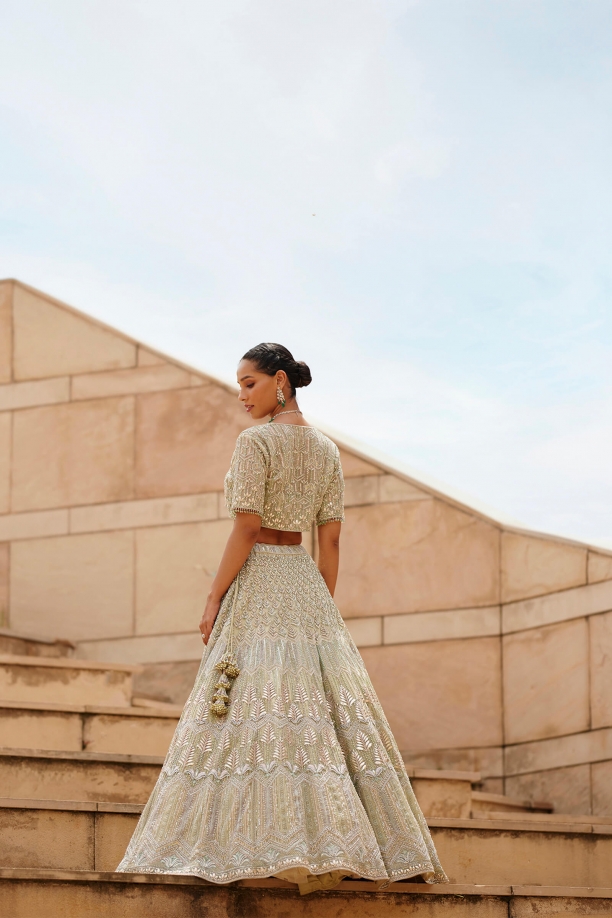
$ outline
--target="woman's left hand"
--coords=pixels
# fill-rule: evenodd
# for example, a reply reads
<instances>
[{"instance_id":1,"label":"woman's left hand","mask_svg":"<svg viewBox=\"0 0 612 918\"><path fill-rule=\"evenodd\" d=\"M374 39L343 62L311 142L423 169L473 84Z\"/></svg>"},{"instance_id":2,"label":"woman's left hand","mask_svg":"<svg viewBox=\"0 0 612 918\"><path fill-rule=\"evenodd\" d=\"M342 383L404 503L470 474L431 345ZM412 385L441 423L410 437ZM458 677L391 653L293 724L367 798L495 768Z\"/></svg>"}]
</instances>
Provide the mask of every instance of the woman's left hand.
<instances>
[{"instance_id":1,"label":"woman's left hand","mask_svg":"<svg viewBox=\"0 0 612 918\"><path fill-rule=\"evenodd\" d=\"M208 596L205 608L199 627L204 643L207 644L215 622L222 601L214 599Z\"/></svg>"}]
</instances>

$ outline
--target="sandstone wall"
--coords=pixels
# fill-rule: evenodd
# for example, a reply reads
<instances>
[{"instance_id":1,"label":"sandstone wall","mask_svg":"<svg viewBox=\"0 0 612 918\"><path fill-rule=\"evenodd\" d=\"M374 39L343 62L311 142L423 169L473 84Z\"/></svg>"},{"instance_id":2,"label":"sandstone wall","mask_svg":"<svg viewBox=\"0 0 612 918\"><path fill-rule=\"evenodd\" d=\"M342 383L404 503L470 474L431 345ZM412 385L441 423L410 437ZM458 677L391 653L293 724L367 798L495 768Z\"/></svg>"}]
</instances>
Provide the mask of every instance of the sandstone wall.
<instances>
[{"instance_id":1,"label":"sandstone wall","mask_svg":"<svg viewBox=\"0 0 612 918\"><path fill-rule=\"evenodd\" d=\"M182 365L21 284L0 282L0 625L23 633L65 637L77 642L79 656L147 665L139 691L182 701L193 680L202 648L197 627L203 602L230 527L222 497L223 481L236 436L247 422L230 387ZM612 815L612 556L577 543L518 532L340 443L346 482L346 514L337 602L362 654L402 750L414 764L481 770L490 790L553 801L560 811ZM308 532L305 547L317 551Z\"/></svg>"}]
</instances>

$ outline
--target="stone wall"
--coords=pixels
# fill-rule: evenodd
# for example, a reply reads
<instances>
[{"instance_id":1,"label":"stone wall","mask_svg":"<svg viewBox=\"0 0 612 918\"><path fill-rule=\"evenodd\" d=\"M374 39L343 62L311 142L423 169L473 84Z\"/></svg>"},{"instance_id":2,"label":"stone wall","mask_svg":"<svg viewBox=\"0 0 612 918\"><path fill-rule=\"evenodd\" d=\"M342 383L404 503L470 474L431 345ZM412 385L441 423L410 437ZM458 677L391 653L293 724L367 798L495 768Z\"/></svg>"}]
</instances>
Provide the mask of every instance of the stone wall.
<instances>
[{"instance_id":1,"label":"stone wall","mask_svg":"<svg viewBox=\"0 0 612 918\"><path fill-rule=\"evenodd\" d=\"M230 528L222 497L223 479L238 432L248 423L231 387L170 359L15 281L0 282L0 625L29 634L68 638L78 643L78 654L89 658L146 664L139 691L171 700L183 700L194 678L202 648L197 627L203 602ZM414 765L481 770L489 790L552 800L560 811L612 815L612 554L578 543L515 530L339 439L346 482L346 511L337 602L363 656L402 750ZM316 554L311 533L306 533L305 547Z\"/></svg>"}]
</instances>

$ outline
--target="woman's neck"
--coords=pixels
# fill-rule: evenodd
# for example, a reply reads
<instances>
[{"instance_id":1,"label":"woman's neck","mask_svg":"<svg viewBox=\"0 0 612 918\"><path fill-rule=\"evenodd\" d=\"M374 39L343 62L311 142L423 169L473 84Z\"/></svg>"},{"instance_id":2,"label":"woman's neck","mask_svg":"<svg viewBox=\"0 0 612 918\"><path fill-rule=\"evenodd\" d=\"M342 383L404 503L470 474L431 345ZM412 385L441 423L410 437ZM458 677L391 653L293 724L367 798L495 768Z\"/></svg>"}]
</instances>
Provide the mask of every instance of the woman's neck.
<instances>
[{"instance_id":1,"label":"woman's neck","mask_svg":"<svg viewBox=\"0 0 612 918\"><path fill-rule=\"evenodd\" d=\"M272 415L270 419L273 424L276 420L279 417L279 423L295 426L310 426L304 419L296 400L292 399L283 407Z\"/></svg>"}]
</instances>

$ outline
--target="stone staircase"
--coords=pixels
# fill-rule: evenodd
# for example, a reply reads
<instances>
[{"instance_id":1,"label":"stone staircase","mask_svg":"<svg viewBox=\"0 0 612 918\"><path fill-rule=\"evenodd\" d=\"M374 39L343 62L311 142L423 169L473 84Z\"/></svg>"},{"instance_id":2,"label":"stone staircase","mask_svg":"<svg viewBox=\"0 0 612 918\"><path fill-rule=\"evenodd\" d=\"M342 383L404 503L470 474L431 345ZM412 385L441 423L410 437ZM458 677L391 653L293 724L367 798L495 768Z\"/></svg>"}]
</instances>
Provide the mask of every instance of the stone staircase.
<instances>
[{"instance_id":1,"label":"stone staircase","mask_svg":"<svg viewBox=\"0 0 612 918\"><path fill-rule=\"evenodd\" d=\"M155 700L133 698L132 679L140 667L77 660L68 642L33 640L0 631L0 915L7 918L88 918L104 914L109 918L173 918L245 916L346 916L403 916L499 918L564 915L612 915L612 825L602 818L553 814L550 806L479 791L479 773L407 768L451 884L433 887L411 881L396 883L383 892L366 880L345 880L333 891L300 897L293 885L274 879L241 881L223 888L196 878L114 874L139 815L156 780L181 709Z\"/></svg>"}]
</instances>

